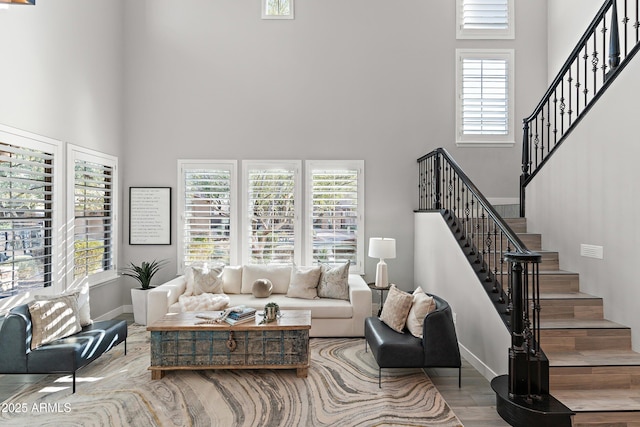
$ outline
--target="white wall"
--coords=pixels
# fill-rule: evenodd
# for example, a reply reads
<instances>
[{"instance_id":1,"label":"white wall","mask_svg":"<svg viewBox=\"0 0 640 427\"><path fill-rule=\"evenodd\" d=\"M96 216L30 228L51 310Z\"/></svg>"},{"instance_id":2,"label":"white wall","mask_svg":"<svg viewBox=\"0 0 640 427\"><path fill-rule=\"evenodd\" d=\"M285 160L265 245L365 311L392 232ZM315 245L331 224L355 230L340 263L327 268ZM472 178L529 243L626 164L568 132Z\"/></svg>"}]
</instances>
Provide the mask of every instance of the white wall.
<instances>
[{"instance_id":1,"label":"white wall","mask_svg":"<svg viewBox=\"0 0 640 427\"><path fill-rule=\"evenodd\" d=\"M637 160L640 154L636 124L640 115L640 107L634 94L640 93L640 58L636 56L615 81L527 188L527 216L530 231L543 233L543 246L547 249L560 251L560 265L562 269L580 273L580 290L604 298L605 316L609 319L632 327L633 348L640 352L640 318L637 314L637 302L640 298L636 260L640 231L637 225L640 208L640 191L638 185ZM580 257L580 247L582 243L604 246L604 260Z\"/></svg>"},{"instance_id":2,"label":"white wall","mask_svg":"<svg viewBox=\"0 0 640 427\"><path fill-rule=\"evenodd\" d=\"M604 0L564 0L560 1L548 1L548 79L550 83L555 77L573 49L586 30L598 11L604 3Z\"/></svg>"},{"instance_id":3,"label":"white wall","mask_svg":"<svg viewBox=\"0 0 640 427\"><path fill-rule=\"evenodd\" d=\"M415 213L415 268L416 286L421 286L426 292L435 294L445 299L451 306L456 318L456 329L461 350L463 357L488 379L508 372L508 349L510 345L510 334L497 313L493 304L440 213Z\"/></svg>"},{"instance_id":4,"label":"white wall","mask_svg":"<svg viewBox=\"0 0 640 427\"><path fill-rule=\"evenodd\" d=\"M440 146L445 146L489 197L516 197L517 193L521 145L506 149L459 149L454 146L455 48L516 48L516 121L529 114L546 85L546 61L537 58L546 58L546 0L517 0L517 40L485 41L455 40L455 2L451 0L406 0L395 2L379 0L298 0L294 21L261 20L259 2L228 0L135 0L126 6L125 83L125 186L160 185L176 188L177 158L266 159L364 159L366 172L366 235L397 238L397 259L388 261L390 280L407 290L413 288L413 209L417 208L417 158ZM176 244L169 247L124 247L122 259L169 258L175 263L160 274L167 278L175 273ZM367 280L374 280L376 260L366 259Z\"/></svg>"},{"instance_id":5,"label":"white wall","mask_svg":"<svg viewBox=\"0 0 640 427\"><path fill-rule=\"evenodd\" d=\"M9 126L93 149L116 156L122 156L122 45L123 39L122 0L38 0L36 6L13 6L7 10L0 10L0 123ZM121 305L121 287L114 283L91 290L92 315L98 316Z\"/></svg>"}]
</instances>

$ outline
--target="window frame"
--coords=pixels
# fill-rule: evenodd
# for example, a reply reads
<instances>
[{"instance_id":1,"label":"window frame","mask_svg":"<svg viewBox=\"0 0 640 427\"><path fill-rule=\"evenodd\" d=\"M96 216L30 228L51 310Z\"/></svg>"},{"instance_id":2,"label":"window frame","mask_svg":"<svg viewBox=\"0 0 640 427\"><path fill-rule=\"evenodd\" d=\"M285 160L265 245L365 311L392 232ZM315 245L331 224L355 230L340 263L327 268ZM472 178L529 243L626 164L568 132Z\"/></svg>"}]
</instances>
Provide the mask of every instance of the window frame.
<instances>
[{"instance_id":1,"label":"window frame","mask_svg":"<svg viewBox=\"0 0 640 427\"><path fill-rule=\"evenodd\" d=\"M8 307L17 298L29 297L33 293L48 295L53 295L63 292L63 283L64 271L54 266L64 265L64 234L56 231L64 229L64 213L65 205L62 201L65 193L64 180L65 162L63 142L29 132L16 129L0 124L0 142L18 147L46 152L52 154L52 177L53 181L52 188L51 229L51 252L48 256L51 268L50 275L50 285L31 289L19 290L14 294L1 298L1 307Z\"/></svg>"},{"instance_id":2,"label":"window frame","mask_svg":"<svg viewBox=\"0 0 640 427\"><path fill-rule=\"evenodd\" d=\"M313 173L316 170L329 169L339 169L357 170L357 197L358 205L357 209L356 254L356 262L350 265L350 273L355 274L364 274L364 246L365 234L364 209L365 205L364 176L364 160L307 160L305 163L305 194L306 198L305 221L305 265L315 265L319 262L313 259L313 248L314 244L313 233L313 222L312 218L313 212Z\"/></svg>"},{"instance_id":3,"label":"window frame","mask_svg":"<svg viewBox=\"0 0 640 427\"><path fill-rule=\"evenodd\" d=\"M289 14L277 15L268 14L268 4L269 0L261 0L262 19L273 19L277 20L288 19L294 19L294 4L295 0L289 0Z\"/></svg>"},{"instance_id":4,"label":"window frame","mask_svg":"<svg viewBox=\"0 0 640 427\"><path fill-rule=\"evenodd\" d=\"M240 237L242 239L241 246L242 249L241 260L243 264L251 264L250 246L248 236L244 234L251 229L249 210L249 174L250 170L261 169L289 169L293 171L294 175L294 240L293 257L292 261L297 264L300 264L302 257L301 251L302 247L302 234L301 211L303 203L301 188L301 175L302 161L298 160L248 160L242 162L242 209L241 214L242 220L242 228L243 232Z\"/></svg>"},{"instance_id":5,"label":"window frame","mask_svg":"<svg viewBox=\"0 0 640 427\"><path fill-rule=\"evenodd\" d=\"M182 274L186 267L184 259L185 255L185 238L184 234L185 218L185 194L186 190L185 185L185 169L229 170L230 176L230 192L229 199L230 207L229 224L230 232L229 237L230 241L229 250L229 265L237 265L239 258L238 254L239 250L238 240L239 234L237 202L238 196L237 172L238 168L237 161L233 160L200 160L178 159L178 212L177 219L178 223L177 230L177 262L178 274Z\"/></svg>"},{"instance_id":6,"label":"window frame","mask_svg":"<svg viewBox=\"0 0 640 427\"><path fill-rule=\"evenodd\" d=\"M514 91L515 85L515 53L514 49L456 49L456 113L455 117L456 141L457 146L464 147L512 147L515 143L515 122L514 118L515 100ZM507 134L463 134L463 110L464 106L463 99L463 86L464 82L463 77L463 63L464 59L503 60L507 62L507 116L506 120L507 124Z\"/></svg>"},{"instance_id":7,"label":"window frame","mask_svg":"<svg viewBox=\"0 0 640 427\"><path fill-rule=\"evenodd\" d=\"M118 278L118 272L119 226L119 199L118 158L114 156L72 144L67 144L67 192L66 196L67 206L67 233L66 276L67 288L72 288L87 280L90 287ZM111 229L111 237L112 269L107 270L78 278L74 277L75 263L75 184L75 161L83 161L98 164L112 168L111 195L112 204L111 209L112 224Z\"/></svg>"},{"instance_id":8,"label":"window frame","mask_svg":"<svg viewBox=\"0 0 640 427\"><path fill-rule=\"evenodd\" d=\"M464 4L466 0L456 0L456 39L494 39L498 40L503 39L515 39L515 0L507 0L507 29L473 29L465 28L463 20L464 14Z\"/></svg>"}]
</instances>

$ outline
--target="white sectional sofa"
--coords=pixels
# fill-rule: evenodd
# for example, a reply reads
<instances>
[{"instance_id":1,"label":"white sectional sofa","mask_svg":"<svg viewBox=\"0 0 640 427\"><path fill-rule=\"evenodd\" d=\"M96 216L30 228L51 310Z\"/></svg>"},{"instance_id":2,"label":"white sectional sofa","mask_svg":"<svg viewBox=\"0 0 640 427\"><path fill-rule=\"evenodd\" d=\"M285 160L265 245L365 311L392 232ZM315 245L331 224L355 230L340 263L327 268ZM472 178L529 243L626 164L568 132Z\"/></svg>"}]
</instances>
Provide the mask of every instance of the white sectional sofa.
<instances>
[{"instance_id":1,"label":"white sectional sofa","mask_svg":"<svg viewBox=\"0 0 640 427\"><path fill-rule=\"evenodd\" d=\"M255 298L251 291L251 286L255 278L259 276L254 266L225 266L221 276L224 293L230 298L229 306L243 305L262 310L267 302L276 302L282 310L293 309L307 309L311 311L312 321L310 337L364 337L364 319L372 315L372 297L371 290L360 275L348 274L348 300L328 298L306 299L286 296L288 288L291 267L278 267L278 273L268 277L273 283L273 293L265 298ZM178 300L187 290L187 278L183 275L150 290L148 294L147 321L148 325L168 313L182 312L182 307Z\"/></svg>"}]
</instances>

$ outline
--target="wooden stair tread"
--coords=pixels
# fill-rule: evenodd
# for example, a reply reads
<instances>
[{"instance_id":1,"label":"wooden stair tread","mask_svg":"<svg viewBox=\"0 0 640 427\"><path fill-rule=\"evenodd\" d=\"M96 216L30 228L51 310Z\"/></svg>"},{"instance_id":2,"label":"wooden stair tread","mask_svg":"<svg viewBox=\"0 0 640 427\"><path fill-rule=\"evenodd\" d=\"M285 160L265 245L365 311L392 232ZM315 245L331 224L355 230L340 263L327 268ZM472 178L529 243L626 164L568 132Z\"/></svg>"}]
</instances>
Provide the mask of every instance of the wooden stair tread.
<instances>
[{"instance_id":1,"label":"wooden stair tread","mask_svg":"<svg viewBox=\"0 0 640 427\"><path fill-rule=\"evenodd\" d=\"M588 294L580 292L557 293L545 292L540 292L540 299L549 300L565 300L578 299L582 300L583 299L596 299L600 300L603 298L598 297Z\"/></svg>"},{"instance_id":2,"label":"wooden stair tread","mask_svg":"<svg viewBox=\"0 0 640 427\"><path fill-rule=\"evenodd\" d=\"M540 275L576 275L579 274L574 272L563 270L542 270L542 269L538 271Z\"/></svg>"},{"instance_id":3,"label":"wooden stair tread","mask_svg":"<svg viewBox=\"0 0 640 427\"><path fill-rule=\"evenodd\" d=\"M623 390L609 389L603 390L596 389L592 390L562 390L554 391L552 395L572 410L576 412L613 412L640 411L640 389Z\"/></svg>"},{"instance_id":4,"label":"wooden stair tread","mask_svg":"<svg viewBox=\"0 0 640 427\"><path fill-rule=\"evenodd\" d=\"M573 367L596 366L600 367L605 366L633 366L640 365L640 354L631 350L590 350L563 352L545 352L551 367Z\"/></svg>"},{"instance_id":5,"label":"wooden stair tread","mask_svg":"<svg viewBox=\"0 0 640 427\"><path fill-rule=\"evenodd\" d=\"M546 320L544 319L540 321L540 328L548 330L551 329L629 329L628 327L605 319L552 319Z\"/></svg>"}]
</instances>

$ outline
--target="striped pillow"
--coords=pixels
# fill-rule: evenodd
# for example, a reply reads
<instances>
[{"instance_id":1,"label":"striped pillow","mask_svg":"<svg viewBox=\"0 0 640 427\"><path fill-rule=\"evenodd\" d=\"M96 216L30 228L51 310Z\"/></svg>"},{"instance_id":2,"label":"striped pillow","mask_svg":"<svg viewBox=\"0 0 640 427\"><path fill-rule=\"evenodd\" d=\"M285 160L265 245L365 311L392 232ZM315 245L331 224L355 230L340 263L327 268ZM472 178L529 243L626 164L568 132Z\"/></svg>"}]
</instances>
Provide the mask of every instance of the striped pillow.
<instances>
[{"instance_id":1,"label":"striped pillow","mask_svg":"<svg viewBox=\"0 0 640 427\"><path fill-rule=\"evenodd\" d=\"M46 300L40 300L30 303L28 308L30 312L32 323L32 331L31 350L55 340L69 336L81 331L77 298L77 294L72 294Z\"/></svg>"}]
</instances>

